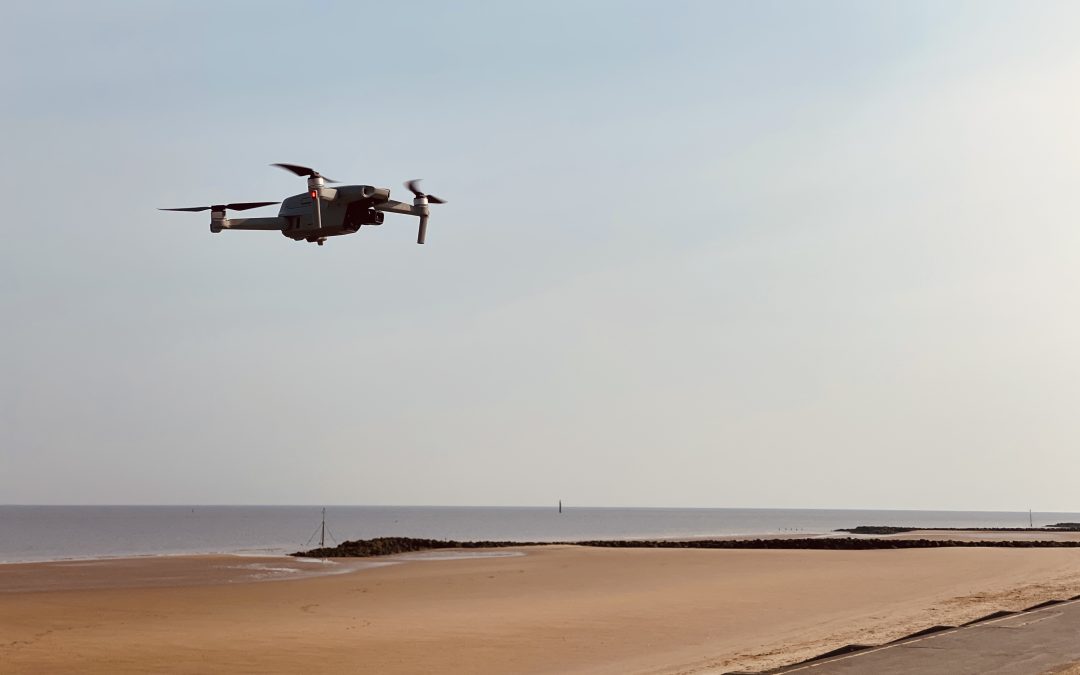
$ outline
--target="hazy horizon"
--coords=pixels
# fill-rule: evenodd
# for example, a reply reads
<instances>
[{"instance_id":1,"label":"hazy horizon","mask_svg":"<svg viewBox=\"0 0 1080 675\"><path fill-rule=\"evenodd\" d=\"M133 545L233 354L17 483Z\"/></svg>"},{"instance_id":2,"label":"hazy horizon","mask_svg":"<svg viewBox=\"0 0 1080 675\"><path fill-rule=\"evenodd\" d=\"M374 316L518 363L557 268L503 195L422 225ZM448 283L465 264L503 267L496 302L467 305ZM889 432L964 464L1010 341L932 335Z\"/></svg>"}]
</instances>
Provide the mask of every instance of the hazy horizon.
<instances>
[{"instance_id":1,"label":"hazy horizon","mask_svg":"<svg viewBox=\"0 0 1080 675\"><path fill-rule=\"evenodd\" d=\"M1079 45L1074 37L1080 6L1065 2L714 2L509 5L476 1L460 5L324 3L301 10L289 4L58 2L12 5L3 32L5 242L0 253L0 503L517 505L578 504L619 507L814 508L1068 512L1080 510L1072 491L1080 433L1080 228L1073 194L1080 175ZM415 246L415 220L400 216L319 247L269 232L208 232L207 214L163 213L157 208L282 198L304 190L303 181L268 164L303 163L346 183L387 186L398 199L412 177L450 203L434 208L425 246Z\"/></svg>"},{"instance_id":2,"label":"hazy horizon","mask_svg":"<svg viewBox=\"0 0 1080 675\"><path fill-rule=\"evenodd\" d=\"M436 508L459 509L557 509L558 501L550 503L518 504L433 504L411 503L407 504L381 503L376 504L324 503L198 503L190 502L152 503L0 503L0 507L171 507L175 507L302 508L321 509L361 507L366 508ZM647 504L630 506L563 502L562 509L657 510L705 510L768 511L845 511L862 512L877 511L900 512L906 511L932 513L995 513L1028 515L1030 511L1033 515L1080 514L1080 511L1043 511L1027 509L913 509L901 508L889 509L846 507L752 507L730 506L670 506Z\"/></svg>"}]
</instances>

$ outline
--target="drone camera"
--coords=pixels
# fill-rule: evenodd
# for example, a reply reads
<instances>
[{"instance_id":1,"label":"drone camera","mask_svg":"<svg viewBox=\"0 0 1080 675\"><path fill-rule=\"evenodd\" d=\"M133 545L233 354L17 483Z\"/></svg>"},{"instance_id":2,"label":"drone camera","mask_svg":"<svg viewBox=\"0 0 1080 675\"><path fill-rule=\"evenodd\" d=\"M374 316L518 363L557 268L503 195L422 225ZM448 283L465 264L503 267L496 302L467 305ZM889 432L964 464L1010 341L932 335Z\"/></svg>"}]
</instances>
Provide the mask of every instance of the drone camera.
<instances>
[{"instance_id":1,"label":"drone camera","mask_svg":"<svg viewBox=\"0 0 1080 675\"><path fill-rule=\"evenodd\" d=\"M371 209L367 209L360 213L356 223L363 225L381 225L384 221L384 215L382 212Z\"/></svg>"},{"instance_id":2,"label":"drone camera","mask_svg":"<svg viewBox=\"0 0 1080 675\"><path fill-rule=\"evenodd\" d=\"M365 200L351 203L347 209L344 222L348 226L357 228L363 225L379 225L383 223L384 219L384 213L373 208L370 201Z\"/></svg>"}]
</instances>

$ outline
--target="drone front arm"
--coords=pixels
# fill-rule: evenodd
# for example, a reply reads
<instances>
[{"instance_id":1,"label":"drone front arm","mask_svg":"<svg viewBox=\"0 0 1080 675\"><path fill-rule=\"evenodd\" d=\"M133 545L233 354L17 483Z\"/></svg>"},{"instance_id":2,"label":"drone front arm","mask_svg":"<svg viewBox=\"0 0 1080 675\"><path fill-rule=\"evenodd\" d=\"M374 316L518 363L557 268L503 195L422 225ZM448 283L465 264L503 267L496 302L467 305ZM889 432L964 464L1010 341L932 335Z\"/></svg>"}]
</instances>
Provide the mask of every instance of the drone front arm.
<instances>
[{"instance_id":1,"label":"drone front arm","mask_svg":"<svg viewBox=\"0 0 1080 675\"><path fill-rule=\"evenodd\" d=\"M222 229L249 230L266 230L279 231L284 229L286 225L286 218L278 217L264 217L260 218L250 218L228 219L221 223Z\"/></svg>"},{"instance_id":2,"label":"drone front arm","mask_svg":"<svg viewBox=\"0 0 1080 675\"><path fill-rule=\"evenodd\" d=\"M386 202L374 204L371 208L379 211L388 212L406 215L412 215L417 216L422 215L413 205L393 200L387 200Z\"/></svg>"},{"instance_id":3,"label":"drone front arm","mask_svg":"<svg viewBox=\"0 0 1080 675\"><path fill-rule=\"evenodd\" d=\"M392 200L388 200L382 203L373 205L372 208L379 211L396 213L417 216L419 219L419 226L417 240L417 244L423 244L425 240L427 224L429 216L428 196L422 194L418 194L412 205ZM443 203L440 199L437 203Z\"/></svg>"}]
</instances>

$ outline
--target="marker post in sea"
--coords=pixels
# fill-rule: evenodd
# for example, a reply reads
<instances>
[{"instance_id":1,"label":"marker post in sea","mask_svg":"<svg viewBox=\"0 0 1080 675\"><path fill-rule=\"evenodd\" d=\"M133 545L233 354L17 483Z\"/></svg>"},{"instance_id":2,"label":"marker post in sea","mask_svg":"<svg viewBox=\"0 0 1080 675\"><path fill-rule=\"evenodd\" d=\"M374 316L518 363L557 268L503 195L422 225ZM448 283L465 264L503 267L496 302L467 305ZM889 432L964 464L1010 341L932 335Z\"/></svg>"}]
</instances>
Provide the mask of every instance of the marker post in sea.
<instances>
[{"instance_id":1,"label":"marker post in sea","mask_svg":"<svg viewBox=\"0 0 1080 675\"><path fill-rule=\"evenodd\" d=\"M328 531L326 524L326 509L324 506L321 511L322 515L321 524L309 538L305 546L309 545L317 534L319 537L319 548L325 548L325 538ZM336 545L338 543L331 531L330 534Z\"/></svg>"}]
</instances>

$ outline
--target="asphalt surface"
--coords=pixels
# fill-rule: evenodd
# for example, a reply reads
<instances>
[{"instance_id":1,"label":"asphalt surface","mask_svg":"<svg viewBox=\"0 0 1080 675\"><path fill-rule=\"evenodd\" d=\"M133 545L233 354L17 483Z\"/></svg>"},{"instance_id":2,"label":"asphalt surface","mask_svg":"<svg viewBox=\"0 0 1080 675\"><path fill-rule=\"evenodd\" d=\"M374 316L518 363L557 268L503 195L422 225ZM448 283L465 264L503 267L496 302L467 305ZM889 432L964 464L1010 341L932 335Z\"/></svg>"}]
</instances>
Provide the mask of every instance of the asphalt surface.
<instances>
[{"instance_id":1,"label":"asphalt surface","mask_svg":"<svg viewBox=\"0 0 1080 675\"><path fill-rule=\"evenodd\" d=\"M981 622L969 626L944 630L842 655L770 671L769 674L828 675L874 674L879 675L1036 675L1056 671L1071 664L1080 663L1080 598L1066 602Z\"/></svg>"}]
</instances>

